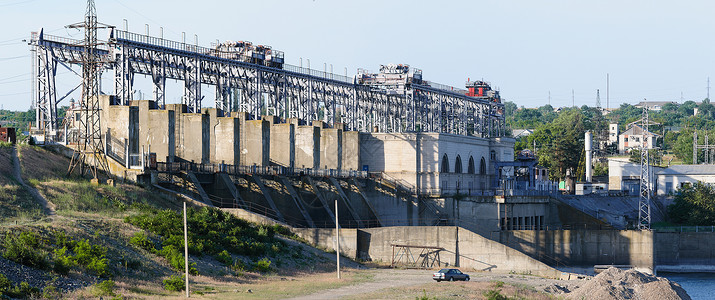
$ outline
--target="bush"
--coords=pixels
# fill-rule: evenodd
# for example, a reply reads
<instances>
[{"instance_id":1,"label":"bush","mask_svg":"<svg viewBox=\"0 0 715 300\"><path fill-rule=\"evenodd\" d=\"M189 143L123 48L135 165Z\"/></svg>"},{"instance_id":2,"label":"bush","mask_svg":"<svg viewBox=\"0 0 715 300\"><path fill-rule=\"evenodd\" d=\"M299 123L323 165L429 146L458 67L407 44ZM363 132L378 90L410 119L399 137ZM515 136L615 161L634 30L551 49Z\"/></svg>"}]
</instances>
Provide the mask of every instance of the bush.
<instances>
[{"instance_id":1,"label":"bush","mask_svg":"<svg viewBox=\"0 0 715 300\"><path fill-rule=\"evenodd\" d=\"M147 235L146 234L146 233L140 231L140 232L135 233L131 239L130 240L130 244L134 245L140 248L148 251L153 253L157 251L156 250L153 243L149 240Z\"/></svg>"},{"instance_id":2,"label":"bush","mask_svg":"<svg viewBox=\"0 0 715 300\"><path fill-rule=\"evenodd\" d=\"M12 284L8 278L5 275L1 274L0 275L0 294L4 293L11 289L12 285Z\"/></svg>"},{"instance_id":3,"label":"bush","mask_svg":"<svg viewBox=\"0 0 715 300\"><path fill-rule=\"evenodd\" d=\"M26 282L22 282L18 285L15 285L6 292L3 293L3 295L7 295L11 298L38 298L40 291L38 288L32 287Z\"/></svg>"},{"instance_id":4,"label":"bush","mask_svg":"<svg viewBox=\"0 0 715 300\"><path fill-rule=\"evenodd\" d=\"M34 232L21 232L19 236L12 233L7 234L4 245L5 249L3 256L7 259L14 261L21 264L41 269L47 269L49 264L44 254L39 248L40 244L37 236Z\"/></svg>"},{"instance_id":5,"label":"bush","mask_svg":"<svg viewBox=\"0 0 715 300\"><path fill-rule=\"evenodd\" d=\"M271 261L266 258L264 258L254 263L254 270L264 273L270 271L270 269Z\"/></svg>"},{"instance_id":6,"label":"bush","mask_svg":"<svg viewBox=\"0 0 715 300\"><path fill-rule=\"evenodd\" d=\"M54 265L53 270L60 274L66 275L69 271L76 263L71 255L67 254L68 248L65 246L59 249L55 249L53 253L54 261Z\"/></svg>"},{"instance_id":7,"label":"bush","mask_svg":"<svg viewBox=\"0 0 715 300\"><path fill-rule=\"evenodd\" d=\"M224 250L214 257L216 258L215 259L220 262L227 266L231 265L233 262L231 255L225 250Z\"/></svg>"},{"instance_id":8,"label":"bush","mask_svg":"<svg viewBox=\"0 0 715 300\"><path fill-rule=\"evenodd\" d=\"M61 298L61 294L59 290L53 285L47 285L42 290L42 298L47 299L59 299Z\"/></svg>"},{"instance_id":9,"label":"bush","mask_svg":"<svg viewBox=\"0 0 715 300\"><path fill-rule=\"evenodd\" d=\"M185 289L185 285L184 276L171 275L168 279L163 280L164 286L165 289L171 291L182 291Z\"/></svg>"},{"instance_id":10,"label":"bush","mask_svg":"<svg viewBox=\"0 0 715 300\"><path fill-rule=\"evenodd\" d=\"M166 258L171 266L175 269L181 271L185 271L185 261L183 253L178 249L172 245L168 245L158 252L158 254ZM195 266L197 264L191 261L189 264L189 274L194 275L198 275L198 272Z\"/></svg>"},{"instance_id":11,"label":"bush","mask_svg":"<svg viewBox=\"0 0 715 300\"><path fill-rule=\"evenodd\" d=\"M113 291L115 287L115 283L111 280L106 280L96 284L95 285L93 289L93 294L98 297L103 296L115 296L115 294Z\"/></svg>"},{"instance_id":12,"label":"bush","mask_svg":"<svg viewBox=\"0 0 715 300\"><path fill-rule=\"evenodd\" d=\"M107 264L106 253L107 249L99 245L90 245L87 239L77 242L73 250L75 254L74 260L80 265L91 271L96 275L102 277L109 277L109 273Z\"/></svg>"}]
</instances>

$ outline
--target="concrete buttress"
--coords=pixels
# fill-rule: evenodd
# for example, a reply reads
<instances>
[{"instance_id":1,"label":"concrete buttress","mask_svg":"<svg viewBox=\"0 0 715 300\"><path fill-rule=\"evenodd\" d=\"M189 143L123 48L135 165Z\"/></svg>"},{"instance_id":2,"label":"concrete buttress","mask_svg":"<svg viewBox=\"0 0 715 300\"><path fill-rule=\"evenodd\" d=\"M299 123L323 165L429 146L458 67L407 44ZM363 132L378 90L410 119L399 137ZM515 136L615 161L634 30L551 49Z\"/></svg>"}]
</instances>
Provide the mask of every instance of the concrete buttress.
<instances>
[{"instance_id":1,"label":"concrete buttress","mask_svg":"<svg viewBox=\"0 0 715 300\"><path fill-rule=\"evenodd\" d=\"M283 215L278 209L275 203L270 194L261 180L259 176L253 175L251 175L251 177L256 183L260 189L263 195L270 206L275 212L280 221L285 222L285 219Z\"/></svg>"},{"instance_id":2,"label":"concrete buttress","mask_svg":"<svg viewBox=\"0 0 715 300\"><path fill-rule=\"evenodd\" d=\"M303 216L310 227L316 227L314 222L305 208L302 201L289 180L283 176L278 176L288 192Z\"/></svg>"}]
</instances>

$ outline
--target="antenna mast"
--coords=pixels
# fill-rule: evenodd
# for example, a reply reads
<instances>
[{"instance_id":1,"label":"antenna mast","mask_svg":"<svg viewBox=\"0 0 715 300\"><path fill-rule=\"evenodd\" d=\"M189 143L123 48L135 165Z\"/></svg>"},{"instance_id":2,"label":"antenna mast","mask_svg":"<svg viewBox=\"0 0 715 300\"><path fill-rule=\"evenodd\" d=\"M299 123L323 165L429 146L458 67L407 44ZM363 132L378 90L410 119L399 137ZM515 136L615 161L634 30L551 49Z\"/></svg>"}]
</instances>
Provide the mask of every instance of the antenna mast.
<instances>
[{"instance_id":1,"label":"antenna mast","mask_svg":"<svg viewBox=\"0 0 715 300\"><path fill-rule=\"evenodd\" d=\"M93 0L88 0L84 22L69 25L68 28L84 28L84 51L81 58L83 80L82 85L82 93L80 103L79 140L68 169L69 174L78 166L82 176L88 174L97 179L100 171L104 171L106 175L110 176L107 159L106 161L100 121L101 110L99 96L99 73L102 62L97 53L98 42L97 37L97 30L106 26L99 27L97 20L95 5Z\"/></svg>"},{"instance_id":2,"label":"antenna mast","mask_svg":"<svg viewBox=\"0 0 715 300\"><path fill-rule=\"evenodd\" d=\"M638 228L641 230L649 230L651 225L650 208L651 187L650 182L650 164L648 148L649 136L649 131L648 127L649 123L648 116L648 108L645 98L644 103L641 122L643 122L641 126L643 131L642 141L640 149L641 159L640 189L639 208L639 215Z\"/></svg>"}]
</instances>

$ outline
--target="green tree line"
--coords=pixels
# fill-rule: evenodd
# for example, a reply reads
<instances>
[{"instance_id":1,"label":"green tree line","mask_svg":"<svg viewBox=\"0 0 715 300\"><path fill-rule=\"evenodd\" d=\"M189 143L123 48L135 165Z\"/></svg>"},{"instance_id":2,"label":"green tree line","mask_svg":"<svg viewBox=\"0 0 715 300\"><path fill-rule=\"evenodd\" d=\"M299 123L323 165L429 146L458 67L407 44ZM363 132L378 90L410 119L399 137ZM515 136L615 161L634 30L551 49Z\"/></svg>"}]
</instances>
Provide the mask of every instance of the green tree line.
<instances>
[{"instance_id":1,"label":"green tree line","mask_svg":"<svg viewBox=\"0 0 715 300\"><path fill-rule=\"evenodd\" d=\"M642 116L642 109L626 103L606 114L600 109L586 106L569 108L562 108L557 111L550 104L535 108L520 108L512 102L505 102L506 123L512 129L533 129L533 134L518 139L515 146L516 153L524 149L532 149L536 147L540 165L549 168L551 179L563 179L568 169L577 170L583 154L585 131L592 131L594 135L594 148L598 145L597 138L608 139L608 123L617 123L620 133L624 132L629 124L640 120ZM698 143L703 145L706 134L715 145L715 108L707 98L699 103L690 100L683 103L667 103L659 110L649 110L649 119L661 125L650 127L651 131L661 136L656 143L660 152L651 154L659 163L664 151L671 153L684 163L693 163L693 132L698 131ZM595 166L596 171L602 173L607 172L603 167ZM606 149L606 154L615 152L615 146ZM700 162L704 158L704 154L699 152ZM633 157L640 155L633 152Z\"/></svg>"}]
</instances>

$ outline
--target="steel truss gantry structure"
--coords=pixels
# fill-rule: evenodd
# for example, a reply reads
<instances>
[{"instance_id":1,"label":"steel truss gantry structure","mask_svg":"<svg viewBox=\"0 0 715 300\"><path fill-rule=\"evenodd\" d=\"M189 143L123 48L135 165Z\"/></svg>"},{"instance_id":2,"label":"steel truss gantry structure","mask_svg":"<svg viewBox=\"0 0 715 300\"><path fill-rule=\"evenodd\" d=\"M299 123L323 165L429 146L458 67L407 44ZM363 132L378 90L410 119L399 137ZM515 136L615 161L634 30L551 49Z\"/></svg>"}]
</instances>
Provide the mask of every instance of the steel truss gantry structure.
<instances>
[{"instance_id":1,"label":"steel truss gantry structure","mask_svg":"<svg viewBox=\"0 0 715 300\"><path fill-rule=\"evenodd\" d=\"M330 126L345 126L346 130L365 132L433 132L490 138L505 136L506 130L502 103L486 97L470 97L449 87L430 83L417 84L411 83L398 93L357 83L354 78L286 64L279 68L235 60L231 54L213 49L111 28L106 46L101 44L95 52L104 63L102 70L114 70L114 105L129 105L133 95L134 76L138 74L150 76L153 83L153 94L158 108L165 108L166 78L184 81L184 95L181 102L186 105L188 113L200 113L203 97L201 93L203 84L216 87L215 107L222 112L247 112L250 119L259 119L265 115L277 116L282 119L295 118L302 124L309 124L314 120L323 121ZM84 50L81 41L48 35L41 33L33 35L35 98L37 114L37 128L50 132L58 129L57 110L58 101L54 82L57 64L66 65L79 61Z\"/></svg>"},{"instance_id":2,"label":"steel truss gantry structure","mask_svg":"<svg viewBox=\"0 0 715 300\"><path fill-rule=\"evenodd\" d=\"M638 223L637 225L639 230L649 230L651 225L651 204L650 206L652 192L651 189L651 174L648 139L649 129L649 121L647 105L644 105L642 113L642 124L643 136L640 151L641 158L640 161L640 189Z\"/></svg>"}]
</instances>

